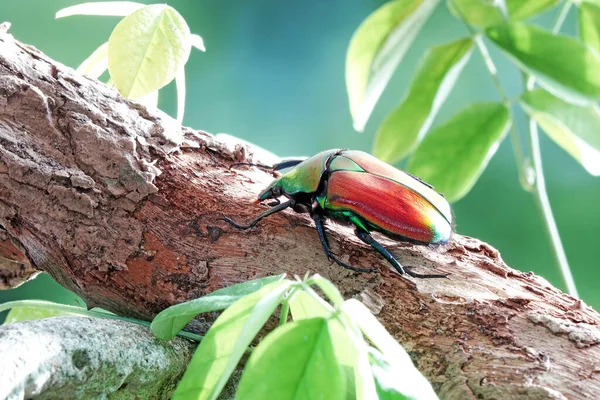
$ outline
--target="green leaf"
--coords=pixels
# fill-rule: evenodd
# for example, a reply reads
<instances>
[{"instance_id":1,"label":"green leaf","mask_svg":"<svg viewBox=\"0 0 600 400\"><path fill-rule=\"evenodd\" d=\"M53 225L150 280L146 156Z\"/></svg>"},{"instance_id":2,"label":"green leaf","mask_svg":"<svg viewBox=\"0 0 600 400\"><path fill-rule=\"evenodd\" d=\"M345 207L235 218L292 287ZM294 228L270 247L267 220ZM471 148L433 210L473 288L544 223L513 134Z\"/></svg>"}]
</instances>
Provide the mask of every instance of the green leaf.
<instances>
[{"instance_id":1,"label":"green leaf","mask_svg":"<svg viewBox=\"0 0 600 400\"><path fill-rule=\"evenodd\" d=\"M412 365L412 361L406 352L388 332L385 328L369 310L363 303L355 299L347 299L342 306L343 312L357 324L361 330L378 349L387 354L398 363L404 364L409 363Z\"/></svg>"},{"instance_id":2,"label":"green leaf","mask_svg":"<svg viewBox=\"0 0 600 400\"><path fill-rule=\"evenodd\" d=\"M528 1L520 0L506 0L506 4L511 20L524 20L548 10L556 5L560 0L526 0Z\"/></svg>"},{"instance_id":3,"label":"green leaf","mask_svg":"<svg viewBox=\"0 0 600 400\"><path fill-rule=\"evenodd\" d=\"M483 171L507 132L511 122L508 108L500 103L475 103L461 110L450 119L430 132L417 149L409 161L407 167L408 171L434 186L438 192L443 193L449 202L455 202L468 193Z\"/></svg>"},{"instance_id":4,"label":"green leaf","mask_svg":"<svg viewBox=\"0 0 600 400\"><path fill-rule=\"evenodd\" d=\"M579 104L586 104L593 100L600 100L600 56L581 42L573 38L560 35L554 35L550 32L534 26L520 23L513 23L487 28L486 33L491 40L506 52L513 61L522 69L536 78L539 85L567 101Z\"/></svg>"},{"instance_id":5,"label":"green leaf","mask_svg":"<svg viewBox=\"0 0 600 400\"><path fill-rule=\"evenodd\" d=\"M378 399L375 382L372 373L367 350L368 348L365 343L358 351L356 361L354 365L355 389L355 396L356 400L373 400Z\"/></svg>"},{"instance_id":6,"label":"green leaf","mask_svg":"<svg viewBox=\"0 0 600 400\"><path fill-rule=\"evenodd\" d=\"M346 378L347 392L350 398L355 399L351 396L354 391L354 366L357 355L357 351L350 337L348 336L347 329L339 320L331 320L329 324L331 332L335 339L334 344L335 353L338 360L342 366L343 372ZM310 292L306 291L298 291L290 301L290 307L294 321L298 321L318 317L327 318L331 318L335 310L328 303L323 300L313 291L309 288Z\"/></svg>"},{"instance_id":7,"label":"green leaf","mask_svg":"<svg viewBox=\"0 0 600 400\"><path fill-rule=\"evenodd\" d=\"M71 306L65 306L68 307L73 307L74 311L68 311L68 309L60 308L54 308L54 303L49 302L33 301L30 305L25 301L21 302L15 302L14 306L10 307L10 310L5 319L4 324L8 324L12 323L58 316L82 316L81 312L78 312L77 307ZM48 308L43 307L40 303L47 303ZM87 310L80 308L82 312Z\"/></svg>"},{"instance_id":8,"label":"green leaf","mask_svg":"<svg viewBox=\"0 0 600 400\"><path fill-rule=\"evenodd\" d=\"M344 300L341 294L332 282L326 279L319 274L315 274L315 275L311 277L312 280L323 292L336 307L341 305Z\"/></svg>"},{"instance_id":9,"label":"green leaf","mask_svg":"<svg viewBox=\"0 0 600 400\"><path fill-rule=\"evenodd\" d=\"M447 0L448 7L452 14L459 19L463 19L470 24L482 28L500 24L505 21L504 13L507 13L511 20L515 21L527 19L551 8L559 1L557 0L505 0L505 11L502 10L502 1L486 0Z\"/></svg>"},{"instance_id":10,"label":"green leaf","mask_svg":"<svg viewBox=\"0 0 600 400\"><path fill-rule=\"evenodd\" d=\"M456 18L463 19L469 24L480 27L485 27L497 24L503 21L503 15L499 7L496 7L492 1L488 0L448 0L447 3L450 11Z\"/></svg>"},{"instance_id":11,"label":"green leaf","mask_svg":"<svg viewBox=\"0 0 600 400\"><path fill-rule=\"evenodd\" d=\"M237 400L253 400L270 399L287 400L346 399L344 375L334 353L332 336L328 320L319 317L290 323L279 327L264 338L251 355L243 371L236 396Z\"/></svg>"},{"instance_id":12,"label":"green leaf","mask_svg":"<svg viewBox=\"0 0 600 400\"><path fill-rule=\"evenodd\" d=\"M351 113L355 130L362 132L375 105L393 73L425 23L437 5L439 0L396 0L384 4L365 19L352 36L346 56L346 83Z\"/></svg>"},{"instance_id":13,"label":"green leaf","mask_svg":"<svg viewBox=\"0 0 600 400\"><path fill-rule=\"evenodd\" d=\"M240 299L259 290L272 283L281 281L285 276L284 274L273 276L269 276L254 280L244 282L219 289L205 296L169 307L155 316L151 324L151 330L153 334L162 339L166 340L170 340L190 322L195 317L199 314L212 311L223 310L236 302Z\"/></svg>"},{"instance_id":14,"label":"green leaf","mask_svg":"<svg viewBox=\"0 0 600 400\"><path fill-rule=\"evenodd\" d=\"M62 9L56 13L55 18L59 18L77 15L117 16L126 16L137 10L146 6L145 4L128 1L110 1L106 2L91 2L79 4Z\"/></svg>"},{"instance_id":15,"label":"green leaf","mask_svg":"<svg viewBox=\"0 0 600 400\"><path fill-rule=\"evenodd\" d=\"M238 300L223 312L217 319L208 331L195 352L188 366L173 395L173 400L190 399L216 399L219 395L241 358L256 335L277 307L292 284L288 279L268 284L261 289Z\"/></svg>"},{"instance_id":16,"label":"green leaf","mask_svg":"<svg viewBox=\"0 0 600 400\"><path fill-rule=\"evenodd\" d=\"M386 360L383 354L371 348L369 355L370 367L375 383L377 394L379 400L439 400L429 383L420 385L414 383L412 370L417 370L413 367L408 371ZM416 382L422 383L422 379Z\"/></svg>"},{"instance_id":17,"label":"green leaf","mask_svg":"<svg viewBox=\"0 0 600 400\"><path fill-rule=\"evenodd\" d=\"M85 60L79 66L76 71L81 74L87 75L92 78L97 79L108 67L108 42L106 42L101 45Z\"/></svg>"},{"instance_id":18,"label":"green leaf","mask_svg":"<svg viewBox=\"0 0 600 400\"><path fill-rule=\"evenodd\" d=\"M114 29L109 39L108 58L108 64L111 77L120 93L124 96L133 99L141 97L161 88L170 82L187 61L191 50L190 30L185 21L178 12L168 5L156 4L139 9L121 20Z\"/></svg>"},{"instance_id":19,"label":"green leaf","mask_svg":"<svg viewBox=\"0 0 600 400\"><path fill-rule=\"evenodd\" d=\"M329 317L333 314L334 310L330 305L320 298L316 298L307 292L305 291L298 291L293 297L290 302L290 308L293 320L296 321L317 317L321 317L325 318Z\"/></svg>"},{"instance_id":20,"label":"green leaf","mask_svg":"<svg viewBox=\"0 0 600 400\"><path fill-rule=\"evenodd\" d=\"M542 89L536 89L522 94L520 103L525 111L534 119L550 138L577 160L591 175L600 176L600 112L597 105L591 105L583 107L567 103Z\"/></svg>"},{"instance_id":21,"label":"green leaf","mask_svg":"<svg viewBox=\"0 0 600 400\"><path fill-rule=\"evenodd\" d=\"M582 2L579 8L579 25L580 37L585 43L598 52L600 52L600 8L598 5L586 2Z\"/></svg>"},{"instance_id":22,"label":"green leaf","mask_svg":"<svg viewBox=\"0 0 600 400\"><path fill-rule=\"evenodd\" d=\"M429 48L420 64L418 70L411 83L406 96L400 105L388 115L376 134L374 141L373 154L384 161L391 163L398 161L411 152L429 129L439 109L452 89L459 75L470 56L473 46L473 42L469 37L449 43Z\"/></svg>"},{"instance_id":23,"label":"green leaf","mask_svg":"<svg viewBox=\"0 0 600 400\"><path fill-rule=\"evenodd\" d=\"M369 310L364 304L355 299L350 299L345 301L342 307L342 311L356 322L362 331L369 339L371 343L385 355L385 359L388 364L393 367L396 372L391 378L395 379L403 394L412 393L418 393L420 396L413 399L433 399L437 398L430 384L421 373L417 370L408 354ZM369 359L372 359L372 355L381 354L371 349ZM398 397L388 397L394 399ZM406 396L412 399L413 397Z\"/></svg>"}]
</instances>

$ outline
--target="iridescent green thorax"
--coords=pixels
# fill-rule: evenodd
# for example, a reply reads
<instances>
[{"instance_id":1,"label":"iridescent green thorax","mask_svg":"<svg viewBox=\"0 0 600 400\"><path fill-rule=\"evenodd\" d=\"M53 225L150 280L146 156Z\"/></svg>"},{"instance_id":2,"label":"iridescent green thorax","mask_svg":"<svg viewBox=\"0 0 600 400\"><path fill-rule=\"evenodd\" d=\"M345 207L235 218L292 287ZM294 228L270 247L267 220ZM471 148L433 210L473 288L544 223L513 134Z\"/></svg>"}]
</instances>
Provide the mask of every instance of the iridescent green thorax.
<instances>
[{"instance_id":1,"label":"iridescent green thorax","mask_svg":"<svg viewBox=\"0 0 600 400\"><path fill-rule=\"evenodd\" d=\"M359 166L356 162L342 155L338 155L331 161L329 165L329 169L331 172L336 171L346 171L365 172L363 168Z\"/></svg>"},{"instance_id":2,"label":"iridescent green thorax","mask_svg":"<svg viewBox=\"0 0 600 400\"><path fill-rule=\"evenodd\" d=\"M319 185L322 176L326 169L326 164L331 155L339 151L338 148L321 152L305 160L277 179L259 195L259 199L263 200L269 197L271 189L275 187L280 187L283 193L290 195L301 193L312 193L316 191Z\"/></svg>"}]
</instances>

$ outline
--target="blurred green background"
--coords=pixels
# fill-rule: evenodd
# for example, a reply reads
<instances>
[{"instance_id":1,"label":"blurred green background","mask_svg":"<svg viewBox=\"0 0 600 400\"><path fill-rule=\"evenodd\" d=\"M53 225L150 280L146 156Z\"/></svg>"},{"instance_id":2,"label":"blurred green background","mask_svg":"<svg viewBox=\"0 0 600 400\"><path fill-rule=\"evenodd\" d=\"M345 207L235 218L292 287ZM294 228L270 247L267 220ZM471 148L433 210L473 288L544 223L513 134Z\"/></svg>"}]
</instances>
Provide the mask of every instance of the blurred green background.
<instances>
[{"instance_id":1,"label":"blurred green background","mask_svg":"<svg viewBox=\"0 0 600 400\"><path fill-rule=\"evenodd\" d=\"M374 134L382 120L401 100L417 62L429 45L450 41L466 35L466 29L449 14L445 2L441 2L410 50L384 93L363 134L353 131L347 101L345 85L345 54L351 36L363 19L384 2L377 0L306 0L302 2L255 0L250 2L227 0L174 0L169 2L187 21L192 31L203 37L207 50L205 54L193 49L187 67L187 100L184 125L214 133L227 133L254 143L283 157L309 155L328 148L345 147L370 151ZM540 217L531 195L520 188L510 142L506 139L471 192L454 205L458 233L480 238L496 247L509 265L522 271L532 271L564 290ZM580 165L543 135L542 150L549 194L562 239L582 300L600 310L600 291L595 288L600 279L598 233L600 225L600 181L586 173ZM3 0L0 4L0 20L13 23L10 31L18 40L33 45L60 62L75 68L98 46L107 39L120 17L76 16L54 20L56 11L79 2L46 0ZM479 54L475 52L436 120L436 125L475 100L500 100ZM46 299L74 304L83 304L77 297L62 288L45 274L15 289L0 293L0 302L25 298ZM502 81L510 96L518 95L522 86L519 73L499 51L492 51ZM171 85L161 91L160 108L175 116L175 88ZM532 21L546 27L550 26L558 9L554 8ZM573 9L563 29L568 35L577 32ZM526 125L521 117L517 125L523 134Z\"/></svg>"}]
</instances>

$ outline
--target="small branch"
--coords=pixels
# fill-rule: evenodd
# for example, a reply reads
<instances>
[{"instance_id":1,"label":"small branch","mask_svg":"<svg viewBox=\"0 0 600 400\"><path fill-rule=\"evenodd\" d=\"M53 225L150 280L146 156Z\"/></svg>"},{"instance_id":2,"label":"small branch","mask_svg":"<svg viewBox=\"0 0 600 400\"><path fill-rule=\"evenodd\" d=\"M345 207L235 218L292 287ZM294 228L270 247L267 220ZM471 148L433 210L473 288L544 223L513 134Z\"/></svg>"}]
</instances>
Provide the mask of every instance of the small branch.
<instances>
[{"instance_id":1,"label":"small branch","mask_svg":"<svg viewBox=\"0 0 600 400\"><path fill-rule=\"evenodd\" d=\"M473 39L477 46L479 51L483 58L489 73L492 78L497 90L503 101L509 105L510 101L503 88L500 81L498 76L497 69L480 35L472 31L472 34L474 34ZM464 23L469 26L466 22Z\"/></svg>"},{"instance_id":2,"label":"small branch","mask_svg":"<svg viewBox=\"0 0 600 400\"><path fill-rule=\"evenodd\" d=\"M558 34L571 8L572 4L571 0L565 0L565 3L559 12L555 21L553 25L552 32L554 34Z\"/></svg>"},{"instance_id":3,"label":"small branch","mask_svg":"<svg viewBox=\"0 0 600 400\"><path fill-rule=\"evenodd\" d=\"M528 175L527 170L527 164L526 164L522 149L518 131L515 123L513 114L511 111L511 117L512 121L510 131L510 135L517 166L520 183L524 190L529 191L533 189L531 180ZM503 101L507 106L511 107L511 102L503 88L499 79L496 66L480 35L473 36L478 48L485 62L487 68L493 80L497 90ZM466 21L463 21L466 25L470 27Z\"/></svg>"},{"instance_id":4,"label":"small branch","mask_svg":"<svg viewBox=\"0 0 600 400\"><path fill-rule=\"evenodd\" d=\"M568 293L574 297L579 298L578 292L576 286L559 233L551 207L545 183L537 123L532 117L526 116L528 122L528 126L530 150L535 177L533 193L538 207L542 215L548 236L551 244L554 257L559 268ZM557 34L560 30L572 5L570 1L566 1L558 15L552 29L553 34ZM522 72L526 90L533 90L536 78L529 76L524 72Z\"/></svg>"},{"instance_id":5,"label":"small branch","mask_svg":"<svg viewBox=\"0 0 600 400\"><path fill-rule=\"evenodd\" d=\"M567 260L550 204L546 188L541 156L538 131L536 122L532 118L528 118L530 145L533 167L535 172L534 197L542 215L550 241L552 245L553 252L569 294L576 298L580 298Z\"/></svg>"}]
</instances>

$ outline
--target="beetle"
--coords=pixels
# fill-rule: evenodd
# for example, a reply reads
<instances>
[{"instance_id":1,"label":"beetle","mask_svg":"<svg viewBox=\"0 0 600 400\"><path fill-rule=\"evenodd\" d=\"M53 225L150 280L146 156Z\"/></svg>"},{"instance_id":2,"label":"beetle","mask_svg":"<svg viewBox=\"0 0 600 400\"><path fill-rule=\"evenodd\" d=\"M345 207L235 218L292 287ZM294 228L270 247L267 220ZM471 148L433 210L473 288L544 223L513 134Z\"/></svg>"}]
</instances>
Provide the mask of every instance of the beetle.
<instances>
[{"instance_id":1,"label":"beetle","mask_svg":"<svg viewBox=\"0 0 600 400\"><path fill-rule=\"evenodd\" d=\"M363 151L344 149L329 149L308 158L286 160L272 166L250 163L236 163L232 165L251 165L275 171L290 170L281 174L259 194L256 203L267 201L271 207L244 226L223 215L222 219L238 229L250 229L265 217L289 208L300 213L309 213L313 220L325 255L342 267L359 272L371 272L376 269L354 267L343 262L331 252L325 231L324 222L326 218L354 226L356 236L374 249L390 263L401 275L406 274L418 278L444 278L450 274L419 274L404 266L379 242L369 232L376 231L391 239L429 246L441 245L449 240L454 229L452 213L448 202L434 188L417 177L400 170ZM284 202L280 201L281 196L288 199Z\"/></svg>"}]
</instances>

